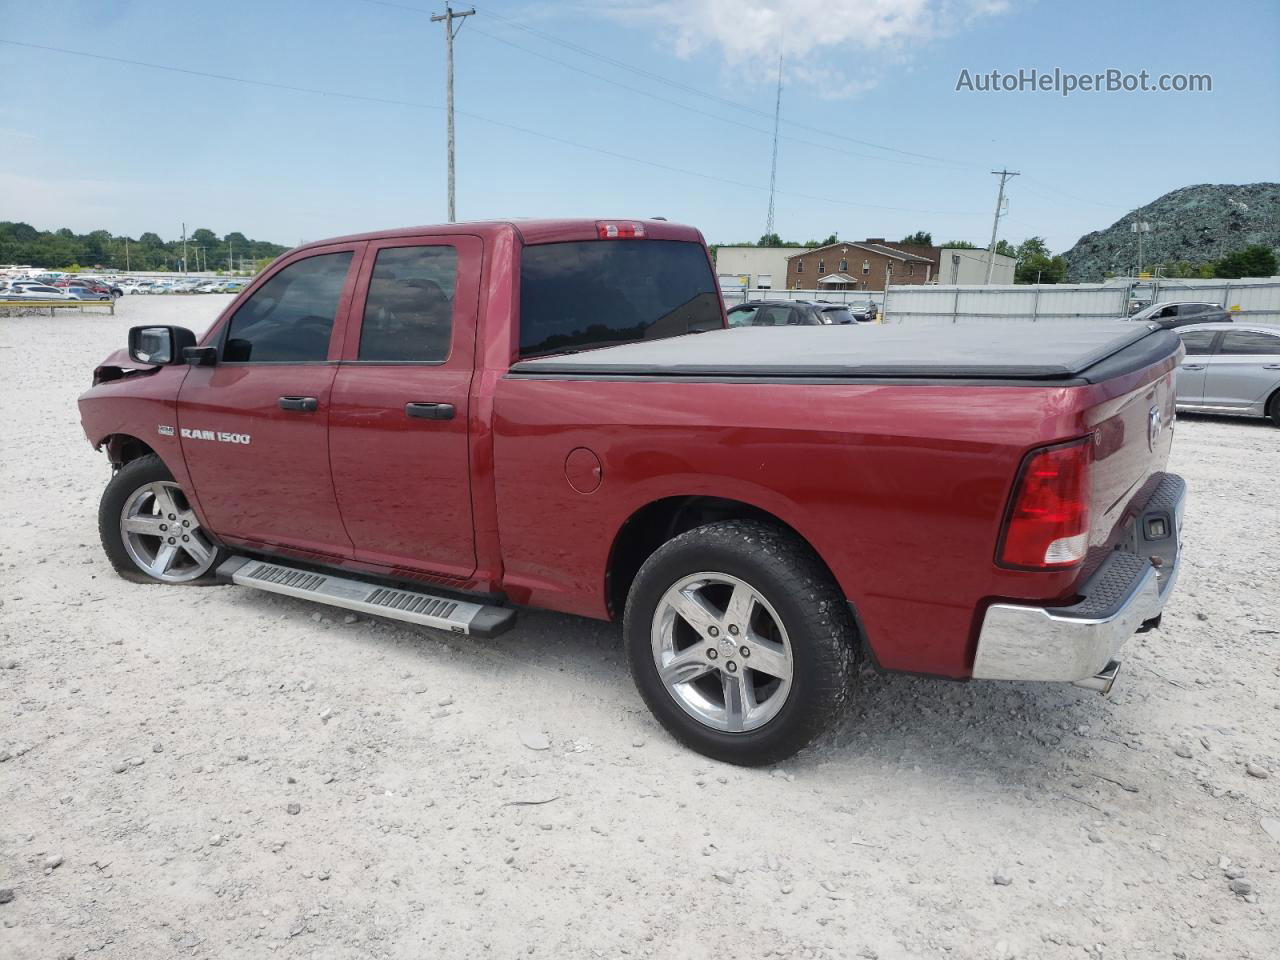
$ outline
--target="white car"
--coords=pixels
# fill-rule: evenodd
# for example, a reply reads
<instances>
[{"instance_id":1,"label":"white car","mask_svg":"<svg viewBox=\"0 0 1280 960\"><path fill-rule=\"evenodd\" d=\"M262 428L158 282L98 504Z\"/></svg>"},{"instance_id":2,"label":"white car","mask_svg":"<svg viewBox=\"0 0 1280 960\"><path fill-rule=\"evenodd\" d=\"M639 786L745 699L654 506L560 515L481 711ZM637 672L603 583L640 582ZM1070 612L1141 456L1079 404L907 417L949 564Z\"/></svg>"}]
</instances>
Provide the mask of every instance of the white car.
<instances>
[{"instance_id":1,"label":"white car","mask_svg":"<svg viewBox=\"0 0 1280 960\"><path fill-rule=\"evenodd\" d=\"M16 289L11 289L3 293L3 298L7 300L60 300L77 299L68 290L45 285L33 284L25 284Z\"/></svg>"}]
</instances>

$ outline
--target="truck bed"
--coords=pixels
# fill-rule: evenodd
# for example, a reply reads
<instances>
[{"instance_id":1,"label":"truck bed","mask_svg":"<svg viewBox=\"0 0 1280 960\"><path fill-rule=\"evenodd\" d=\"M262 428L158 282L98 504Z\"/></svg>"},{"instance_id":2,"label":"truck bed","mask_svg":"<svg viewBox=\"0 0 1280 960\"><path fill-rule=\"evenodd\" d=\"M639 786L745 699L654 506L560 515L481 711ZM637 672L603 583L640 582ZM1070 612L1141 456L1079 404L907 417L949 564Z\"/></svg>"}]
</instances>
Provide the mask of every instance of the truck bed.
<instances>
[{"instance_id":1,"label":"truck bed","mask_svg":"<svg viewBox=\"0 0 1280 960\"><path fill-rule=\"evenodd\" d=\"M851 381L889 380L957 383L969 380L1014 384L1071 385L1094 383L1146 366L1173 353L1181 342L1175 334L1151 324L1105 322L976 324L935 327L881 326L743 327L600 348L521 361L511 368L512 375L538 377L785 378Z\"/></svg>"}]
</instances>

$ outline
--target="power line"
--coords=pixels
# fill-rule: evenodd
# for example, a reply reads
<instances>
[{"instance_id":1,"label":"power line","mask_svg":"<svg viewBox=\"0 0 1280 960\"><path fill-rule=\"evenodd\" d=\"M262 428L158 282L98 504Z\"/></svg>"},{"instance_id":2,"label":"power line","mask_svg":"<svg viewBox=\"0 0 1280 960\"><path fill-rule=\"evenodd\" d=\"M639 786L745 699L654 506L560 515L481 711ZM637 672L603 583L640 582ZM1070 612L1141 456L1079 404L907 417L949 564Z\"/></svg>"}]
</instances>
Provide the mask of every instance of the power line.
<instances>
[{"instance_id":1,"label":"power line","mask_svg":"<svg viewBox=\"0 0 1280 960\"><path fill-rule=\"evenodd\" d=\"M378 104L417 109L444 110L437 105L259 80L165 65L72 49L0 38L0 43L32 49L236 83ZM767 191L767 187L673 166L569 139L467 111L456 111L458 115L552 142L669 172L756 191ZM777 191L781 195L860 208L943 216L976 216L976 211L954 211L911 208L860 203L846 199L825 197L790 191Z\"/></svg>"},{"instance_id":2,"label":"power line","mask_svg":"<svg viewBox=\"0 0 1280 960\"><path fill-rule=\"evenodd\" d=\"M591 71L524 46L504 37L473 27L471 31L530 55L627 91L713 120L720 123L754 132L767 137L775 136L769 130L696 107L688 103L673 99L623 83L613 78ZM911 165L934 170L942 169L937 163L853 152L843 148L784 134L777 134L779 139L855 158L899 165ZM405 9L404 5L391 3L386 0L365 0L371 3Z\"/></svg>"},{"instance_id":3,"label":"power line","mask_svg":"<svg viewBox=\"0 0 1280 960\"><path fill-rule=\"evenodd\" d=\"M615 67L669 86L682 92L704 98L767 119L773 119L768 112L747 104L706 91L700 88L612 57L499 14L487 6L483 9L486 15L518 30ZM905 150L833 132L825 128L809 125L793 120L784 120L788 125L847 142L897 155L931 161L954 167L975 167L979 164ZM362 0L367 3L424 15L429 12L421 8L388 0Z\"/></svg>"}]
</instances>

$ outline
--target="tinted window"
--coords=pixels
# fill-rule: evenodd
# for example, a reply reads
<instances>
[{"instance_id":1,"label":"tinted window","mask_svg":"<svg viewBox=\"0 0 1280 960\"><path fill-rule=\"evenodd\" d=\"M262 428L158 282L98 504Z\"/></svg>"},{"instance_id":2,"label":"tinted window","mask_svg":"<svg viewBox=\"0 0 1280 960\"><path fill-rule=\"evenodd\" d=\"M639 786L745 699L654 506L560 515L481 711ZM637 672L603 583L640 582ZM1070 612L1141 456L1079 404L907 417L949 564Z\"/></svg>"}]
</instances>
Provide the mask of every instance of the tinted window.
<instances>
[{"instance_id":1,"label":"tinted window","mask_svg":"<svg viewBox=\"0 0 1280 960\"><path fill-rule=\"evenodd\" d=\"M1216 331L1206 330L1194 330L1180 333L1188 355L1204 355L1210 353L1213 341L1217 334Z\"/></svg>"},{"instance_id":2,"label":"tinted window","mask_svg":"<svg viewBox=\"0 0 1280 960\"><path fill-rule=\"evenodd\" d=\"M341 292L352 257L350 251L308 258L291 264L278 272L252 295L233 315L224 348L224 359L233 362L280 362L323 361L327 358L330 336Z\"/></svg>"},{"instance_id":3,"label":"tinted window","mask_svg":"<svg viewBox=\"0 0 1280 960\"><path fill-rule=\"evenodd\" d=\"M1153 316L1156 318L1171 318L1177 315L1178 308L1175 304L1161 309Z\"/></svg>"},{"instance_id":4,"label":"tinted window","mask_svg":"<svg viewBox=\"0 0 1280 960\"><path fill-rule=\"evenodd\" d=\"M521 357L669 337L723 326L717 286L703 247L695 243L641 239L592 241L525 246L521 256L520 353Z\"/></svg>"},{"instance_id":5,"label":"tinted window","mask_svg":"<svg viewBox=\"0 0 1280 960\"><path fill-rule=\"evenodd\" d=\"M364 310L358 358L364 361L443 361L448 357L451 343L453 304L456 283L457 253L453 246L418 246L380 250L377 255Z\"/></svg>"},{"instance_id":6,"label":"tinted window","mask_svg":"<svg viewBox=\"0 0 1280 960\"><path fill-rule=\"evenodd\" d=\"M848 309L843 307L831 308L823 310L823 322L830 324L849 324L854 321Z\"/></svg>"},{"instance_id":7,"label":"tinted window","mask_svg":"<svg viewBox=\"0 0 1280 960\"><path fill-rule=\"evenodd\" d=\"M792 313L791 308L787 306L771 305L760 308L752 325L757 326L774 326L787 325L790 321Z\"/></svg>"},{"instance_id":8,"label":"tinted window","mask_svg":"<svg viewBox=\"0 0 1280 960\"><path fill-rule=\"evenodd\" d=\"M1225 335L1220 354L1268 355L1272 354L1280 355L1280 336L1250 331L1231 331Z\"/></svg>"}]
</instances>

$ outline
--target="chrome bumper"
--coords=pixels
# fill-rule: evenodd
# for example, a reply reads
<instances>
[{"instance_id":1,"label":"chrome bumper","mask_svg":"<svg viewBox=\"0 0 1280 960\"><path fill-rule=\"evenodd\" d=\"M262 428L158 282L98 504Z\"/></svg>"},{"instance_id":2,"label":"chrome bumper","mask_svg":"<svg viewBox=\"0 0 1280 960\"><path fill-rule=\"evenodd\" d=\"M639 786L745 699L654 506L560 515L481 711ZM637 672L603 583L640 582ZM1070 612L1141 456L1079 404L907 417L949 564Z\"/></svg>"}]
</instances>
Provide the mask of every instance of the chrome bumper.
<instances>
[{"instance_id":1,"label":"chrome bumper","mask_svg":"<svg viewBox=\"0 0 1280 960\"><path fill-rule=\"evenodd\" d=\"M1114 676L1114 663L1129 637L1159 616L1176 581L1181 551L1181 537L1185 484L1177 475L1165 475L1134 523L1131 542L1108 557L1081 589L1082 601L1067 607L1039 607L996 602L987 609L980 632L972 676L984 679L1038 680L1080 682L1106 693ZM1159 531L1163 520L1165 536L1148 536Z\"/></svg>"}]
</instances>

